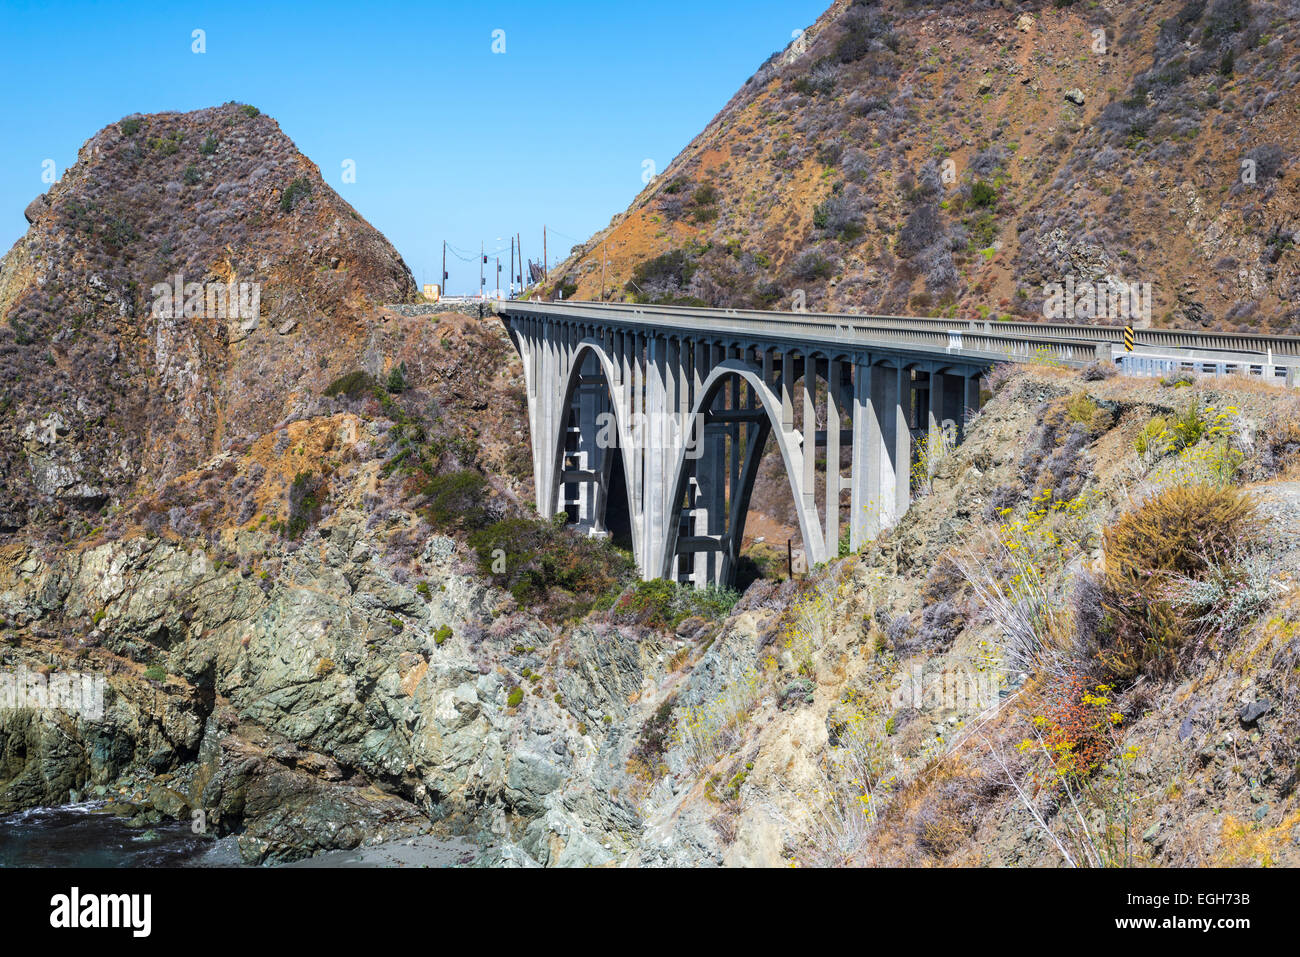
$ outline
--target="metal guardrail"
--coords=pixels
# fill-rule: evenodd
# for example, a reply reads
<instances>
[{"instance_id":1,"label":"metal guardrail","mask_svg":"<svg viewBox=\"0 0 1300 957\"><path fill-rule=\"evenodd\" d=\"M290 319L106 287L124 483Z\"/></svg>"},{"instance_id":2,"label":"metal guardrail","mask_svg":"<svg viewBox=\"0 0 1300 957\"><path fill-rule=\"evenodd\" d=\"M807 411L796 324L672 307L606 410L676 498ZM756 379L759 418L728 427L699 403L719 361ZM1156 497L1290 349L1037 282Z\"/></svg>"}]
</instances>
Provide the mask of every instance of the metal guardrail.
<instances>
[{"instance_id":1,"label":"metal guardrail","mask_svg":"<svg viewBox=\"0 0 1300 957\"><path fill-rule=\"evenodd\" d=\"M1251 361L1247 354L1220 355L1216 358L1192 358L1176 355L1145 352L1120 353L1114 358L1124 375L1165 377L1183 373L1217 376L1243 375L1290 387L1300 385L1300 360L1290 358L1271 362Z\"/></svg>"}]
</instances>

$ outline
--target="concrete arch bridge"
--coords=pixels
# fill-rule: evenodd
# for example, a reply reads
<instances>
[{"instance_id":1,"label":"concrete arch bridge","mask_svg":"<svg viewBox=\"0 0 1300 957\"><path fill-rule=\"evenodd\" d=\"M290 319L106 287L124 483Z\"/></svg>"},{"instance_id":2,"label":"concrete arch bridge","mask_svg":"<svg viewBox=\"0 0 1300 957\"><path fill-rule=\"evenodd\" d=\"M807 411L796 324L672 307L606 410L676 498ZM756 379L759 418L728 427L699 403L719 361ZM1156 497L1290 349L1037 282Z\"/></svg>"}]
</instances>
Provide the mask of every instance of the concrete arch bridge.
<instances>
[{"instance_id":1,"label":"concrete arch bridge","mask_svg":"<svg viewBox=\"0 0 1300 957\"><path fill-rule=\"evenodd\" d=\"M916 452L924 443L961 442L967 420L980 406L980 378L998 362L1040 358L1070 365L1124 361L1122 328L1010 323L963 324L953 320L701 309L601 303L499 301L494 305L524 363L537 508L546 517L562 512L591 535L607 535L616 512L644 578L731 585L735 577L750 501L764 447L774 437L794 501L807 562L814 565L837 555L843 535L854 550L902 517L909 505ZM1144 361L1213 361L1292 381L1300 350L1297 340L1269 340L1266 361L1261 337L1230 336L1184 343L1167 338L1184 334L1152 331L1155 341L1141 343Z\"/></svg>"}]
</instances>

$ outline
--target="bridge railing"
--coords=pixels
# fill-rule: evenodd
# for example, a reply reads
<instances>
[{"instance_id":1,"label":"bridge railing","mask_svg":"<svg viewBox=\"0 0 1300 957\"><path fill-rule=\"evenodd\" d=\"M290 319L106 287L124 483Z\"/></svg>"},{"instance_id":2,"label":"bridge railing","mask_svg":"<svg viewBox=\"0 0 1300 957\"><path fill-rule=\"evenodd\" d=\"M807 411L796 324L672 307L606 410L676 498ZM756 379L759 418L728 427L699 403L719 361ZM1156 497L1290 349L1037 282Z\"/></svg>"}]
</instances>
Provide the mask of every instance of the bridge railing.
<instances>
[{"instance_id":1,"label":"bridge railing","mask_svg":"<svg viewBox=\"0 0 1300 957\"><path fill-rule=\"evenodd\" d=\"M726 310L581 301L556 303L508 301L495 303L494 310L504 314L578 318L627 327L658 327L668 331L684 331L812 346L824 351L898 351L944 355L970 363L991 363L1005 360L1054 362L1078 366L1097 361L1116 365L1133 374L1150 375L1183 372L1204 375L1244 375L1280 384L1300 385L1300 339L1229 334L1186 333L1170 330L1142 330L1150 339L1165 342L1191 342L1195 345L1159 344L1137 340L1135 353L1126 352L1121 338L1110 338L1111 327L1021 323L965 323L943 320L818 313L777 313L747 310ZM1060 335L1065 332L1087 332L1079 337Z\"/></svg>"},{"instance_id":2,"label":"bridge railing","mask_svg":"<svg viewBox=\"0 0 1300 957\"><path fill-rule=\"evenodd\" d=\"M926 317L904 317L884 315L762 311L579 301L562 303L567 306L587 304L603 308L643 314L660 313L762 320L785 317L792 320L822 324L855 324L861 327L880 327L918 331L959 329L966 331L1028 338L1049 337L1058 339L1123 342L1124 327L1107 325L962 320ZM1300 337L1205 331L1138 328L1134 330L1135 344L1156 347L1233 352L1246 352L1267 355L1300 357Z\"/></svg>"},{"instance_id":3,"label":"bridge railing","mask_svg":"<svg viewBox=\"0 0 1300 957\"><path fill-rule=\"evenodd\" d=\"M498 302L496 310L505 315L566 317L633 326L653 326L675 331L690 329L705 334L718 334L808 345L849 352L865 349L919 351L978 362L1043 360L1082 365L1110 355L1108 342L1054 337L1040 334L1030 337L1020 335L949 328L901 328L852 316L837 317L811 316L796 313L732 315L722 311L625 308L610 309L607 304L582 302L550 303Z\"/></svg>"}]
</instances>

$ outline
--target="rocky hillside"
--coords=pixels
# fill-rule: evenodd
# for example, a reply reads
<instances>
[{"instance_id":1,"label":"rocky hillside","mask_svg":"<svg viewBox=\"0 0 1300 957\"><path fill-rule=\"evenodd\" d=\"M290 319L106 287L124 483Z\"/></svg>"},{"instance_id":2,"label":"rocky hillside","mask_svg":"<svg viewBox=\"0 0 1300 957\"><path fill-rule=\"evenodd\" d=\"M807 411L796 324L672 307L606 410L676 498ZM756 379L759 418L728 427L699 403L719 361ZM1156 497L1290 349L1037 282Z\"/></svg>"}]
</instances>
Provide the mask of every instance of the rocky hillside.
<instances>
[{"instance_id":1,"label":"rocky hillside","mask_svg":"<svg viewBox=\"0 0 1300 957\"><path fill-rule=\"evenodd\" d=\"M31 228L0 263L0 472L6 493L0 507L0 532L12 534L35 524L62 535L152 491L213 455L266 432L297 413L334 378L352 369L342 359L365 350L379 304L409 301L416 293L410 272L392 246L329 187L273 121L253 107L235 104L188 113L129 116L93 135L58 183L26 209ZM256 314L235 316L210 307L203 295L183 309L159 310L156 285L175 283L179 274L185 284L256 283L261 290Z\"/></svg>"},{"instance_id":2,"label":"rocky hillside","mask_svg":"<svg viewBox=\"0 0 1300 957\"><path fill-rule=\"evenodd\" d=\"M83 675L103 680L103 713L55 706L0 708L0 814L88 798L141 827L169 818L193 821L251 862L285 862L336 849L452 832L476 841L478 863L528 865L875 864L1296 864L1300 564L1300 407L1293 395L1247 380L1136 380L1039 364L998 371L964 445L929 457L906 519L861 550L796 580L760 579L743 594L638 581L628 554L533 515L522 369L499 322L381 305L413 294L402 260L324 186L268 119L231 105L183 116L129 118L95 137L3 266L6 537L0 543L0 676L38 692ZM141 297L157 265L209 279L261 278L263 313L256 321L160 315ZM226 149L229 166L193 225L158 213L206 183ZM780 523L774 480L766 521Z\"/></svg>"},{"instance_id":3,"label":"rocky hillside","mask_svg":"<svg viewBox=\"0 0 1300 957\"><path fill-rule=\"evenodd\" d=\"M208 463L190 481L244 488L273 450L330 467L319 512L287 490L261 508L281 519L223 524L215 536L146 531L54 549L31 543L0 547L0 651L7 671L106 676L105 719L9 709L0 714L0 811L94 797L140 824L201 813L212 835L230 835L247 861L275 861L450 829L478 840L480 863L572 865L833 864L1296 864L1300 837L1296 784L1300 447L1295 400L1246 386L1080 378L1078 373L1040 367L1000 378L967 443L938 462L907 518L879 540L797 582L759 581L741 598L631 581L609 550L518 519L463 518L484 505L480 494L462 495L449 523L444 489L405 498L393 476L392 423L365 398ZM310 517L300 535L285 537L296 509ZM508 570L492 567L495 548L509 549Z\"/></svg>"},{"instance_id":4,"label":"rocky hillside","mask_svg":"<svg viewBox=\"0 0 1300 957\"><path fill-rule=\"evenodd\" d=\"M797 42L768 60L696 139L610 224L555 269L545 294L596 300L602 296L602 259L608 258L604 295L611 299L790 309L800 291L809 309L987 318L1042 316L1044 284L1065 279L1151 283L1150 325L1296 332L1300 327L1300 182L1294 163L1300 144L1300 5L1294 0L1102 0L1098 3L838 1Z\"/></svg>"}]
</instances>

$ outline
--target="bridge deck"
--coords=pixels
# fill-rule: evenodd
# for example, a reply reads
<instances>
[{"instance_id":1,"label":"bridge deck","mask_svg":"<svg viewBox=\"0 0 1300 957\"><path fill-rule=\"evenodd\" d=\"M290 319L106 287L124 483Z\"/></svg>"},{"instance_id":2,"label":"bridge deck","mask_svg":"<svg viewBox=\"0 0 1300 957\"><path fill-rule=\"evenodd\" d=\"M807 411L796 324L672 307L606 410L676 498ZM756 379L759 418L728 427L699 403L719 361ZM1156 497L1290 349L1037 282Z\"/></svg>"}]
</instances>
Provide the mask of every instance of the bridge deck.
<instances>
[{"instance_id":1,"label":"bridge deck","mask_svg":"<svg viewBox=\"0 0 1300 957\"><path fill-rule=\"evenodd\" d=\"M619 325L628 324L801 342L831 349L836 347L917 350L929 353L959 353L974 360L1001 361L1039 356L1073 364L1115 360L1123 352L1124 326L1048 323L968 321L941 318L854 314L785 312L596 302L590 301L538 302L498 301L494 307L499 314L581 318ZM1300 337L1160 329L1134 329L1136 354L1176 361L1300 367Z\"/></svg>"}]
</instances>

